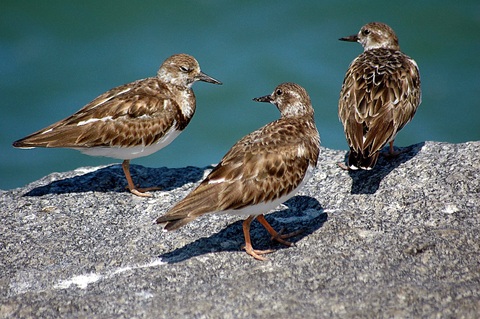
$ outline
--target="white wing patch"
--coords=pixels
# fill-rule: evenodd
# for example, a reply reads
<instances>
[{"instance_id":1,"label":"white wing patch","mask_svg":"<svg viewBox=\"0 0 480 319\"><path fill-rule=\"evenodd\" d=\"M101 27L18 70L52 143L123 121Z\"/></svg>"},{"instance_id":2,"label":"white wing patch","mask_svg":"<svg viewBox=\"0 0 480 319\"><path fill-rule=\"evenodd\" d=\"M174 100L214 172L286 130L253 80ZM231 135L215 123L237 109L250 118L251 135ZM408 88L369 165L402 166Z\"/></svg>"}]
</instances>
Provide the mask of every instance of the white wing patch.
<instances>
[{"instance_id":1,"label":"white wing patch","mask_svg":"<svg viewBox=\"0 0 480 319\"><path fill-rule=\"evenodd\" d=\"M106 102L111 100L116 97L129 91L133 89L130 87L128 87L123 90L119 92L114 95L107 98L93 106L90 108L92 109L96 108L100 106Z\"/></svg>"},{"instance_id":2,"label":"white wing patch","mask_svg":"<svg viewBox=\"0 0 480 319\"><path fill-rule=\"evenodd\" d=\"M304 145L299 145L297 149L297 157L305 157L306 151L306 149Z\"/></svg>"},{"instance_id":3,"label":"white wing patch","mask_svg":"<svg viewBox=\"0 0 480 319\"><path fill-rule=\"evenodd\" d=\"M112 116L106 116L108 117L100 118L92 118L85 121L81 121L76 125L78 126L82 126L87 124L96 122L101 121L105 122L112 119ZM46 133L45 131L44 133Z\"/></svg>"},{"instance_id":4,"label":"white wing patch","mask_svg":"<svg viewBox=\"0 0 480 319\"><path fill-rule=\"evenodd\" d=\"M213 179L209 180L208 184L214 184L226 182L231 183L235 181L240 180L243 178L243 174L239 174L235 179L227 180L223 177L220 177L216 179ZM237 168L243 165L243 163L241 162L238 163L237 162L233 168Z\"/></svg>"}]
</instances>

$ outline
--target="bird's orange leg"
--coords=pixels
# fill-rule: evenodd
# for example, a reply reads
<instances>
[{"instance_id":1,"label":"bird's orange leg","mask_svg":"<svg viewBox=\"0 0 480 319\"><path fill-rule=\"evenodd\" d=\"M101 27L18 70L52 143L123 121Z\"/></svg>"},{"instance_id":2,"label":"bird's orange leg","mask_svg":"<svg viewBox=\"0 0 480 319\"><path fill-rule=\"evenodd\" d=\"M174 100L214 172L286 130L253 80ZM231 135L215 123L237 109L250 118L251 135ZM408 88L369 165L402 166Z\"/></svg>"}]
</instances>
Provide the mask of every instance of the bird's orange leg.
<instances>
[{"instance_id":1,"label":"bird's orange leg","mask_svg":"<svg viewBox=\"0 0 480 319\"><path fill-rule=\"evenodd\" d=\"M129 191L135 195L142 197L149 197L153 196L147 192L151 190L156 190L160 189L159 187L139 188L135 186L131 177L130 170L129 171L130 165L130 161L128 160L124 160L122 164L122 168L124 172L128 184L127 189L128 187Z\"/></svg>"},{"instance_id":2,"label":"bird's orange leg","mask_svg":"<svg viewBox=\"0 0 480 319\"><path fill-rule=\"evenodd\" d=\"M282 231L278 232L275 231L272 226L268 223L263 214L257 216L257 220L263 225L270 234L272 236L272 240L274 240L284 245L288 246L292 246L295 244L285 240L284 239L292 237L297 235L301 233L302 231L303 230L299 230L291 233L281 235Z\"/></svg>"},{"instance_id":3,"label":"bird's orange leg","mask_svg":"<svg viewBox=\"0 0 480 319\"><path fill-rule=\"evenodd\" d=\"M403 153L402 151L395 151L394 148L394 141L390 141L392 142L389 142L389 149L388 153L382 153L383 156L393 158L391 157L396 157Z\"/></svg>"},{"instance_id":4,"label":"bird's orange leg","mask_svg":"<svg viewBox=\"0 0 480 319\"><path fill-rule=\"evenodd\" d=\"M245 244L243 248L246 252L254 258L258 260L264 261L268 259L260 255L271 253L274 251L272 250L257 250L253 249L251 242L250 233L250 227L251 223L255 218L257 216L251 215L244 221L242 226L245 240Z\"/></svg>"}]
</instances>

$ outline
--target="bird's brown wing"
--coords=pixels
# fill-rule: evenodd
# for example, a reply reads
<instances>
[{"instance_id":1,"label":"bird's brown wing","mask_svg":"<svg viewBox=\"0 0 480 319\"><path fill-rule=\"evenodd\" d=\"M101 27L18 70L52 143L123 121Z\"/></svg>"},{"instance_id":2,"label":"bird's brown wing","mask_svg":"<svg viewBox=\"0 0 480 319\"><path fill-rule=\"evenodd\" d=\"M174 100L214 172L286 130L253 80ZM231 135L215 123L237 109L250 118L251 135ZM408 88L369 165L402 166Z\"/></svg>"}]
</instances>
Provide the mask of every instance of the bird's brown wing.
<instances>
[{"instance_id":1,"label":"bird's brown wing","mask_svg":"<svg viewBox=\"0 0 480 319\"><path fill-rule=\"evenodd\" d=\"M117 87L99 96L77 112L69 117L53 124L14 143L14 147L62 147L71 148L129 146L141 144L147 146L159 139L177 120L175 110L180 107L169 95L168 89L154 78L148 78Z\"/></svg>"},{"instance_id":2,"label":"bird's brown wing","mask_svg":"<svg viewBox=\"0 0 480 319\"><path fill-rule=\"evenodd\" d=\"M296 125L283 125L284 121L278 120L248 135L235 144L202 183L181 201L174 206L168 213L157 219L157 223L166 223L165 228L169 230L177 229L197 217L206 213L233 210L239 210L248 206L272 201L287 194L299 186L303 179L309 165L316 165L319 149L318 132L316 138L308 138L300 132L291 131L303 127Z\"/></svg>"},{"instance_id":3,"label":"bird's brown wing","mask_svg":"<svg viewBox=\"0 0 480 319\"><path fill-rule=\"evenodd\" d=\"M395 137L399 130L405 126L413 117L421 99L419 72L415 62L398 51L384 50L382 54L372 58L369 51L362 54L353 61L346 74L340 95L339 106L339 117L343 125L349 146L356 152L370 155L375 153Z\"/></svg>"}]
</instances>

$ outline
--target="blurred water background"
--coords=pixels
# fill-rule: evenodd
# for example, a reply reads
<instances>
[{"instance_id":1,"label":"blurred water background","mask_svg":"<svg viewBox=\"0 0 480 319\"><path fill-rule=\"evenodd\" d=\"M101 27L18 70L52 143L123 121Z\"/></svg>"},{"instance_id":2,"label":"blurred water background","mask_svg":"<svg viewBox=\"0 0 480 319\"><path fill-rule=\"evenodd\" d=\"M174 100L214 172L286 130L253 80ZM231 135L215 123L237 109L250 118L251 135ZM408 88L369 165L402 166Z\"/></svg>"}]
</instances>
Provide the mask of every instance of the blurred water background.
<instances>
[{"instance_id":1,"label":"blurred water background","mask_svg":"<svg viewBox=\"0 0 480 319\"><path fill-rule=\"evenodd\" d=\"M73 113L100 94L118 85L154 75L162 61L174 53L186 52L197 58L204 72L222 81L225 85L219 86L199 82L194 85L197 101L197 112L187 129L168 147L150 156L134 160L132 164L156 167L204 166L218 162L225 152L242 136L279 117L275 106L253 102L251 98L271 93L277 84L287 81L297 82L309 91L316 111L316 120L323 146L335 149L347 149L342 127L337 118L337 102L343 77L350 61L362 51L361 45L337 41L341 37L356 33L363 24L373 21L386 22L396 31L403 51L418 62L422 79L423 101L413 121L402 130L396 141L396 146L405 146L428 140L456 143L480 139L480 34L480 2L476 0L450 1L332 1L216 1L212 0L180 1L40 1L4 0L0 5L0 189L16 188L53 172L120 162L114 159L87 156L73 150L51 149L18 150L11 147L12 142Z\"/></svg>"}]
</instances>

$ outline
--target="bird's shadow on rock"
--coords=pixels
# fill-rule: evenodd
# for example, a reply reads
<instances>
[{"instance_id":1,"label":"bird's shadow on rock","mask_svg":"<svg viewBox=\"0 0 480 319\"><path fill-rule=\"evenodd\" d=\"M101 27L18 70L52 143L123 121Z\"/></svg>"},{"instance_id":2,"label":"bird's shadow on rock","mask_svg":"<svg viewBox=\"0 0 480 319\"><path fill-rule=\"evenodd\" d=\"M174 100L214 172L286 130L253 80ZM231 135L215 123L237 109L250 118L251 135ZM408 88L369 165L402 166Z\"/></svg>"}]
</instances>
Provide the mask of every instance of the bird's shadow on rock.
<instances>
[{"instance_id":1,"label":"bird's shadow on rock","mask_svg":"<svg viewBox=\"0 0 480 319\"><path fill-rule=\"evenodd\" d=\"M95 170L84 174L53 181L45 185L36 187L27 192L22 196L41 196L51 194L78 193L95 191L98 192L128 192L127 187L127 182L121 166L116 164ZM131 165L130 169L134 183L140 187L144 188L153 187L158 187L163 191L168 191L182 186L187 183L196 182L202 178L205 170L211 167L201 168L194 167L176 168L168 168L164 167L158 168L149 168L139 165Z\"/></svg>"},{"instance_id":2,"label":"bird's shadow on rock","mask_svg":"<svg viewBox=\"0 0 480 319\"><path fill-rule=\"evenodd\" d=\"M319 229L326 221L328 217L320 204L316 199L306 196L296 196L284 203L288 208L266 215L267 220L277 232L284 228L286 233L292 232L300 230L301 232L297 235L287 240L294 244ZM244 242L244 237L242 227L243 220L234 223L228 226L219 232L209 237L204 237L175 250L158 256L167 263L178 263L194 257L214 252L231 251L239 251ZM251 237L253 248L262 250L274 248L279 249L290 248L283 245L272 241L270 236L260 223L254 221L251 225Z\"/></svg>"},{"instance_id":3,"label":"bird's shadow on rock","mask_svg":"<svg viewBox=\"0 0 480 319\"><path fill-rule=\"evenodd\" d=\"M352 179L351 194L373 194L377 191L382 180L395 169L402 164L410 160L420 152L425 143L423 142L400 149L401 153L395 157L389 157L381 155L375 167L370 170L349 170L349 174Z\"/></svg>"}]
</instances>

